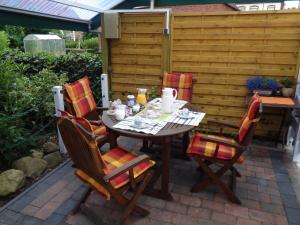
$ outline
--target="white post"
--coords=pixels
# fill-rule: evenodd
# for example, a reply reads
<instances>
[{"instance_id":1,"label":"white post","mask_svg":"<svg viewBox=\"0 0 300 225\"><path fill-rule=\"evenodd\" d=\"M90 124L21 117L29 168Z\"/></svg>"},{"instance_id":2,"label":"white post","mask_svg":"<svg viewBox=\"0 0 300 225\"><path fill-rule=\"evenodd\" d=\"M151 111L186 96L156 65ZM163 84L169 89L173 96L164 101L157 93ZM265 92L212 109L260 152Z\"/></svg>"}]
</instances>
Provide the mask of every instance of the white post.
<instances>
[{"instance_id":1,"label":"white post","mask_svg":"<svg viewBox=\"0 0 300 225\"><path fill-rule=\"evenodd\" d=\"M288 140L293 138L294 142L294 146L293 159L294 162L299 162L300 164L300 114L299 109L295 109L292 114L294 118L294 124L291 124L293 125L289 127ZM295 99L296 101L300 102L300 70L298 73L298 84L296 88Z\"/></svg>"},{"instance_id":2,"label":"white post","mask_svg":"<svg viewBox=\"0 0 300 225\"><path fill-rule=\"evenodd\" d=\"M109 94L108 79L108 75L106 74L102 74L101 77L101 82L102 98L102 107L107 108L109 107Z\"/></svg>"},{"instance_id":3,"label":"white post","mask_svg":"<svg viewBox=\"0 0 300 225\"><path fill-rule=\"evenodd\" d=\"M58 110L64 111L64 103L63 96L62 92L63 88L62 86L55 86L51 89L54 96L55 108L55 116L58 117L61 115L60 111ZM58 129L58 139L59 143L60 151L62 154L66 154L67 152L66 150L59 131Z\"/></svg>"},{"instance_id":4,"label":"white post","mask_svg":"<svg viewBox=\"0 0 300 225\"><path fill-rule=\"evenodd\" d=\"M150 9L154 9L155 5L155 0L150 0Z\"/></svg>"}]
</instances>

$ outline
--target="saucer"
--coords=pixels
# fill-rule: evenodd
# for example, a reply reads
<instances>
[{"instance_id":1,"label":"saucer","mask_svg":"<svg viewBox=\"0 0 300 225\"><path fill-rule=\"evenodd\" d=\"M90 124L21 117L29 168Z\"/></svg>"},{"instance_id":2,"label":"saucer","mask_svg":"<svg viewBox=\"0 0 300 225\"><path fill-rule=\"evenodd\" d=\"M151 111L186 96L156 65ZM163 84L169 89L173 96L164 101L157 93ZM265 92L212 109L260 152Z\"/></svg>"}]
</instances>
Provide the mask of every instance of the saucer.
<instances>
[{"instance_id":1,"label":"saucer","mask_svg":"<svg viewBox=\"0 0 300 225\"><path fill-rule=\"evenodd\" d=\"M139 126L138 126L133 122L134 123L130 124L130 128L131 127L138 129L145 129L150 127L150 125L146 123L143 123Z\"/></svg>"},{"instance_id":2,"label":"saucer","mask_svg":"<svg viewBox=\"0 0 300 225\"><path fill-rule=\"evenodd\" d=\"M184 115L183 116L182 111L178 111L177 114L177 116L183 119L191 119L195 117L193 114L194 113L189 112L189 114L188 115Z\"/></svg>"}]
</instances>

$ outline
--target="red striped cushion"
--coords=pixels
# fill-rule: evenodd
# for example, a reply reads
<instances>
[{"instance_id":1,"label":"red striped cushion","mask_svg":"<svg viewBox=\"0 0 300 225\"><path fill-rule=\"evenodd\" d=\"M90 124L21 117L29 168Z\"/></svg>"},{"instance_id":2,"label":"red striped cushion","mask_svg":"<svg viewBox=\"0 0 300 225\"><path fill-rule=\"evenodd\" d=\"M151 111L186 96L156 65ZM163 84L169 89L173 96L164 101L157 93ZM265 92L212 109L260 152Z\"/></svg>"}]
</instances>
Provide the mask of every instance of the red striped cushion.
<instances>
[{"instance_id":1,"label":"red striped cushion","mask_svg":"<svg viewBox=\"0 0 300 225\"><path fill-rule=\"evenodd\" d=\"M88 113L92 111L96 108L96 103L93 96L92 92L90 88L90 82L87 76L84 77L70 84L65 84L64 86L69 97L72 103L76 116L81 117L85 116Z\"/></svg>"},{"instance_id":2,"label":"red striped cushion","mask_svg":"<svg viewBox=\"0 0 300 225\"><path fill-rule=\"evenodd\" d=\"M214 155L217 145L216 143L204 141L201 140L201 137L206 135L200 134L199 133L194 135L193 139L187 151L187 154L192 155L197 155L212 158ZM237 150L233 147L228 146L224 145L219 145L219 149L216 158L220 160L231 160L235 154ZM207 135L207 137L208 137L229 142L234 143L236 143L234 139L211 135ZM242 163L245 159L241 156L238 160L237 163Z\"/></svg>"},{"instance_id":3,"label":"red striped cushion","mask_svg":"<svg viewBox=\"0 0 300 225\"><path fill-rule=\"evenodd\" d=\"M115 148L104 154L102 158L106 165L106 169L103 171L107 174L118 168L122 166L131 160L135 159L138 156L121 148ZM105 187L100 184L96 180L89 176L81 170L76 170L75 174L82 180L86 182L96 189L100 193L110 200L110 194ZM142 162L133 168L134 176L135 178L142 174L153 166L154 166L155 162L151 160ZM120 175L111 180L111 185L116 189L121 188L129 182L129 172Z\"/></svg>"},{"instance_id":4,"label":"red striped cushion","mask_svg":"<svg viewBox=\"0 0 300 225\"><path fill-rule=\"evenodd\" d=\"M172 73L165 73L164 76L163 83L163 87L168 87L175 88L178 92L178 99L187 101L191 101L192 93L192 74L188 74Z\"/></svg>"},{"instance_id":5,"label":"red striped cushion","mask_svg":"<svg viewBox=\"0 0 300 225\"><path fill-rule=\"evenodd\" d=\"M239 143L243 142L243 141L247 134L249 129L251 126L253 122L253 120L255 120L258 114L259 109L261 101L259 97L259 96L254 95L256 96L253 96L249 104L247 113L245 115L240 123L240 128L238 134L238 139Z\"/></svg>"}]
</instances>

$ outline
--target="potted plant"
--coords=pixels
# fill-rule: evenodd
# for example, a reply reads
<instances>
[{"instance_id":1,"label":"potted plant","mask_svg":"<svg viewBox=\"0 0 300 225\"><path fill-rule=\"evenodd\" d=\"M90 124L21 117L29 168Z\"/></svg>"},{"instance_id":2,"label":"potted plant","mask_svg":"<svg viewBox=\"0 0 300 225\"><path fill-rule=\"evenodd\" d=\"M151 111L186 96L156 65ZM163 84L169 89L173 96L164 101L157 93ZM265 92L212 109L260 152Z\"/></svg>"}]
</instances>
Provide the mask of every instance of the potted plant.
<instances>
[{"instance_id":1,"label":"potted plant","mask_svg":"<svg viewBox=\"0 0 300 225\"><path fill-rule=\"evenodd\" d=\"M271 96L273 92L276 92L280 87L277 81L272 79L269 79L261 76L257 76L249 79L248 80L246 85L248 89L254 93L258 93L260 95L267 96Z\"/></svg>"},{"instance_id":2,"label":"potted plant","mask_svg":"<svg viewBox=\"0 0 300 225\"><path fill-rule=\"evenodd\" d=\"M282 85L281 92L282 90L282 95L285 97L290 97L292 96L294 92L294 88L293 88L296 83L295 79L287 77L284 78L280 80L280 84Z\"/></svg>"}]
</instances>

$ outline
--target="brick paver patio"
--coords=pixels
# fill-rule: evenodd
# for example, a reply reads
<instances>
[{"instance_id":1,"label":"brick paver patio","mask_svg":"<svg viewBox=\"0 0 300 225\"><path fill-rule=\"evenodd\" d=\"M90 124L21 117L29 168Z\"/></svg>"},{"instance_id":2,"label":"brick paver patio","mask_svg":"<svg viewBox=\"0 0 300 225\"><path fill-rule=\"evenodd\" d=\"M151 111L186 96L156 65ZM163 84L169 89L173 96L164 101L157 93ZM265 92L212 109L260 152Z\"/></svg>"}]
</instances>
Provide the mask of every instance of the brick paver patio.
<instances>
[{"instance_id":1,"label":"brick paver patio","mask_svg":"<svg viewBox=\"0 0 300 225\"><path fill-rule=\"evenodd\" d=\"M238 166L243 176L237 180L237 195L242 199L242 206L232 204L213 186L207 190L194 194L188 190L199 176L196 169L196 164L190 161L171 159L171 190L175 201L171 202L164 201L147 196L141 198L139 203L150 210L151 214L145 218L140 218L132 215L127 224L142 225L169 225L173 224L180 225L219 225L223 224L232 225L282 225L289 224L293 225L300 224L300 167L293 163L287 156L277 152L270 152L265 149L254 148L245 154L246 159L244 164ZM0 214L0 224L45 225L67 224L72 225L90 225L94 224L81 213L70 216L70 212L86 188L86 186L73 175L72 162L67 162L21 196L1 209ZM101 196L93 192L87 202L88 206L93 208L98 215L103 215L104 224L114 224L121 208L113 201L105 202ZM127 149L137 150L141 147L141 143L130 139L122 139L119 144Z\"/></svg>"}]
</instances>

